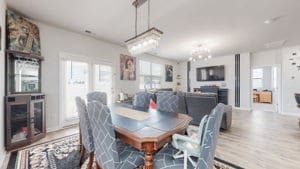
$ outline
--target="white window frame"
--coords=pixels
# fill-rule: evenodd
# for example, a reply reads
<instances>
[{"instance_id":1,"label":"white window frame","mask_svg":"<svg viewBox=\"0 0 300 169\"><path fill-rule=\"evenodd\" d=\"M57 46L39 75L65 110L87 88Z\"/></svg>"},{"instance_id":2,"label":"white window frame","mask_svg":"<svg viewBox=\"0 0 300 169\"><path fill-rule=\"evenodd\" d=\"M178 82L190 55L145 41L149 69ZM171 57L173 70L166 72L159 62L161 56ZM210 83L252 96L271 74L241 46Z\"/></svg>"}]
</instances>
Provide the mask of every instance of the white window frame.
<instances>
[{"instance_id":1,"label":"white window frame","mask_svg":"<svg viewBox=\"0 0 300 169\"><path fill-rule=\"evenodd\" d=\"M142 76L143 78L144 76L144 80L146 77L150 78L151 83L150 85L150 89L158 89L152 86L155 85L151 82L153 82L153 79L159 78L160 80L160 86L157 88L161 88L161 85L163 77L163 65L158 63L153 62L145 60L139 60L139 70L140 68L139 75L140 80ZM141 71L142 73L141 68L141 62L146 62L150 63L150 74L142 74ZM155 64L162 66L161 67L161 76L153 75L152 72L153 74L152 69L152 65ZM145 89L145 85L142 89L141 86L141 79L139 83L139 88L140 90L144 90Z\"/></svg>"},{"instance_id":2,"label":"white window frame","mask_svg":"<svg viewBox=\"0 0 300 169\"><path fill-rule=\"evenodd\" d=\"M261 87L257 88L255 88L253 85L253 88L257 89L263 89L264 85L263 78L264 80L264 72L263 68L254 68L252 72L252 82L253 84L254 80L260 80L261 82ZM253 71L256 69L261 69L262 71L262 76L260 77L253 77Z\"/></svg>"}]
</instances>

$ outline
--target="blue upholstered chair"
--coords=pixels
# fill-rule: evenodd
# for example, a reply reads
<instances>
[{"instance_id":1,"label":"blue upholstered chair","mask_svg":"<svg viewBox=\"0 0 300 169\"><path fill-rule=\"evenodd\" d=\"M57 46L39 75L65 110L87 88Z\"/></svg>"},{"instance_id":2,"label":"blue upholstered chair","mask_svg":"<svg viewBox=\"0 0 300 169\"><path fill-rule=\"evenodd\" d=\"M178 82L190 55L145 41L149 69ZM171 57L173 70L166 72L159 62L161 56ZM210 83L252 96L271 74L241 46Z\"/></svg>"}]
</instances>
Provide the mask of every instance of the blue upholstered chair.
<instances>
[{"instance_id":1,"label":"blue upholstered chair","mask_svg":"<svg viewBox=\"0 0 300 169\"><path fill-rule=\"evenodd\" d=\"M203 139L203 135L206 124L207 123L208 115L205 115L202 119L199 126L194 126L192 125L188 126L187 131L188 135L186 135L174 134L172 138L172 143L173 147L179 150L173 157L176 158L184 158L184 164L186 167L187 163L187 158L195 168L196 164L192 158L190 156L197 157L200 155L200 148L199 148Z\"/></svg>"},{"instance_id":2,"label":"blue upholstered chair","mask_svg":"<svg viewBox=\"0 0 300 169\"><path fill-rule=\"evenodd\" d=\"M155 95L157 96L156 107L158 111L173 113L178 113L179 97L180 96L175 95L174 92L165 91L163 92L159 92Z\"/></svg>"},{"instance_id":3,"label":"blue upholstered chair","mask_svg":"<svg viewBox=\"0 0 300 169\"><path fill-rule=\"evenodd\" d=\"M95 157L97 164L101 166L101 168L106 169L132 169L142 164L144 160L143 158L143 154L132 147L126 144L116 140L110 112L109 108L105 105L99 102L94 101L88 103L87 112L88 112L88 116L90 120L95 148Z\"/></svg>"},{"instance_id":4,"label":"blue upholstered chair","mask_svg":"<svg viewBox=\"0 0 300 169\"><path fill-rule=\"evenodd\" d=\"M105 92L101 92L95 91L96 92L91 92L87 94L87 98L88 102L97 101L101 102L102 104L107 105L107 94Z\"/></svg>"},{"instance_id":5,"label":"blue upholstered chair","mask_svg":"<svg viewBox=\"0 0 300 169\"><path fill-rule=\"evenodd\" d=\"M151 96L151 94L146 92L139 92L135 94L133 102L133 108L138 109L148 109L149 107Z\"/></svg>"},{"instance_id":6,"label":"blue upholstered chair","mask_svg":"<svg viewBox=\"0 0 300 169\"><path fill-rule=\"evenodd\" d=\"M197 162L195 167L189 163L188 162L186 168L190 169L194 168L199 169L212 169L214 164L214 159L220 127L222 118L224 111L224 104L218 104L212 111L208 117L207 120L202 138L201 144L199 144L198 148L199 154ZM168 146L164 148L155 155L154 162L154 168L175 169L181 169L185 167L184 164L184 159L181 158L175 159L172 157L179 151L171 145L168 145Z\"/></svg>"},{"instance_id":7,"label":"blue upholstered chair","mask_svg":"<svg viewBox=\"0 0 300 169\"><path fill-rule=\"evenodd\" d=\"M80 128L81 138L81 146L80 150L81 154L81 162L82 164L85 152L89 153L89 160L87 168L91 168L92 166L94 155L94 147L92 135L92 132L88 117L86 105L85 101L79 97L76 97L75 100L76 102L77 110L79 117Z\"/></svg>"}]
</instances>

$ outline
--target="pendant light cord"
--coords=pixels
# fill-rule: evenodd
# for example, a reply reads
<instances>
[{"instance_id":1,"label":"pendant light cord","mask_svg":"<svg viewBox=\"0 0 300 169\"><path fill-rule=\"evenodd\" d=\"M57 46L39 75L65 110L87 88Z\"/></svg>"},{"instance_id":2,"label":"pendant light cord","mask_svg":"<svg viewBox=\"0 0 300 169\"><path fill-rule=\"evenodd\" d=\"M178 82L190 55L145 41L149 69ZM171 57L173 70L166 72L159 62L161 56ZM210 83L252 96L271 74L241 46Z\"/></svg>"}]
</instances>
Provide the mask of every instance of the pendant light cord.
<instances>
[{"instance_id":1,"label":"pendant light cord","mask_svg":"<svg viewBox=\"0 0 300 169\"><path fill-rule=\"evenodd\" d=\"M137 36L137 4L135 7L135 36Z\"/></svg>"},{"instance_id":2,"label":"pendant light cord","mask_svg":"<svg viewBox=\"0 0 300 169\"><path fill-rule=\"evenodd\" d=\"M135 36L137 36L137 16L138 4L136 4L135 7ZM150 0L148 0L148 31L150 28Z\"/></svg>"},{"instance_id":3,"label":"pendant light cord","mask_svg":"<svg viewBox=\"0 0 300 169\"><path fill-rule=\"evenodd\" d=\"M150 28L150 0L148 0L148 31Z\"/></svg>"}]
</instances>

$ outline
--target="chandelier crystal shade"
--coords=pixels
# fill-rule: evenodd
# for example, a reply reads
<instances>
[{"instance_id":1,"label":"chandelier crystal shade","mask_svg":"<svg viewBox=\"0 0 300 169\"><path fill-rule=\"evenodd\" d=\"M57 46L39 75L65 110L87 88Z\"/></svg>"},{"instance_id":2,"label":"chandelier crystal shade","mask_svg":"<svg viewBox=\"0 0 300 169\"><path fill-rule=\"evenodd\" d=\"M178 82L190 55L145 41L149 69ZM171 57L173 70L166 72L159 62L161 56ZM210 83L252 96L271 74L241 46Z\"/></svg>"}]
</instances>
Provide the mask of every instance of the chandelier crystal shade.
<instances>
[{"instance_id":1,"label":"chandelier crystal shade","mask_svg":"<svg viewBox=\"0 0 300 169\"><path fill-rule=\"evenodd\" d=\"M155 50L158 46L160 40L163 33L163 32L158 29L154 27L150 29L150 0L136 0L135 2L134 0L133 6L135 6L135 35L134 37L127 40L125 42L127 46L128 50L132 55L136 55ZM148 30L142 33L138 34L137 33L137 10L144 2L148 1Z\"/></svg>"},{"instance_id":2,"label":"chandelier crystal shade","mask_svg":"<svg viewBox=\"0 0 300 169\"><path fill-rule=\"evenodd\" d=\"M191 58L190 56L189 61L193 61L195 62L197 60L205 60L205 61L212 58L212 56L209 50L206 46L202 45L197 46L195 49L194 48L191 52Z\"/></svg>"},{"instance_id":3,"label":"chandelier crystal shade","mask_svg":"<svg viewBox=\"0 0 300 169\"><path fill-rule=\"evenodd\" d=\"M159 30L156 28L152 28L126 41L125 42L127 46L128 50L132 55L136 55L147 52L151 51L157 48L163 32Z\"/></svg>"}]
</instances>

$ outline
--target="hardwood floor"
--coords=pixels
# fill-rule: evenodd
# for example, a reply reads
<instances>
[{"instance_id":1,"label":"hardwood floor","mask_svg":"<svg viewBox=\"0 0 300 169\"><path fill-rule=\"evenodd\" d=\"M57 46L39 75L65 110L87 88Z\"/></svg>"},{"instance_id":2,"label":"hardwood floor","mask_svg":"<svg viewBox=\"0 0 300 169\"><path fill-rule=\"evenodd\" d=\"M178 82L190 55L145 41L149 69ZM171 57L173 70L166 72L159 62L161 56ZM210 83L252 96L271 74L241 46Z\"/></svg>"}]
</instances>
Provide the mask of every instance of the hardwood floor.
<instances>
[{"instance_id":1,"label":"hardwood floor","mask_svg":"<svg viewBox=\"0 0 300 169\"><path fill-rule=\"evenodd\" d=\"M221 132L218 142L216 156L245 168L254 169L300 169L300 131L297 117L285 116L270 112L252 111L254 112L238 111L233 112L233 122L232 127L229 131Z\"/></svg>"},{"instance_id":2,"label":"hardwood floor","mask_svg":"<svg viewBox=\"0 0 300 169\"><path fill-rule=\"evenodd\" d=\"M254 112L240 111L235 111L233 114L233 119L232 128L229 130L220 132L216 156L220 158L238 165L247 169L300 169L300 130L298 124L298 118L296 117L278 115L278 114L270 112L252 111ZM36 144L76 133L78 133L78 126L48 133L46 137L34 144Z\"/></svg>"}]
</instances>

